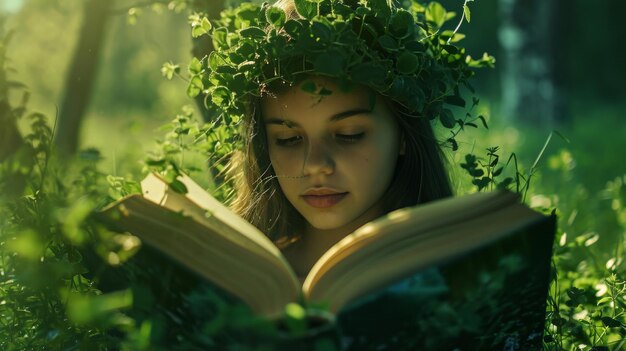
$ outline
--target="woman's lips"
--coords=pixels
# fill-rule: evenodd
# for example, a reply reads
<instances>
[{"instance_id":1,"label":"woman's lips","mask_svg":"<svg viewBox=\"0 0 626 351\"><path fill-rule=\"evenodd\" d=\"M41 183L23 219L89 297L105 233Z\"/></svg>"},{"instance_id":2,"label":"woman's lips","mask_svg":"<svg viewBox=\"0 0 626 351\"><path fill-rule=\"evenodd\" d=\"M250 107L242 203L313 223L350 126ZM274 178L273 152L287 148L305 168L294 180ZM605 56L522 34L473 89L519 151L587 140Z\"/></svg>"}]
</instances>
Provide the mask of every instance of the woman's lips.
<instances>
[{"instance_id":1,"label":"woman's lips","mask_svg":"<svg viewBox=\"0 0 626 351\"><path fill-rule=\"evenodd\" d=\"M322 195L303 195L301 196L304 200L308 204L313 207L318 208L326 208L331 207L340 202L344 198L348 195L348 191L343 193L338 193Z\"/></svg>"}]
</instances>

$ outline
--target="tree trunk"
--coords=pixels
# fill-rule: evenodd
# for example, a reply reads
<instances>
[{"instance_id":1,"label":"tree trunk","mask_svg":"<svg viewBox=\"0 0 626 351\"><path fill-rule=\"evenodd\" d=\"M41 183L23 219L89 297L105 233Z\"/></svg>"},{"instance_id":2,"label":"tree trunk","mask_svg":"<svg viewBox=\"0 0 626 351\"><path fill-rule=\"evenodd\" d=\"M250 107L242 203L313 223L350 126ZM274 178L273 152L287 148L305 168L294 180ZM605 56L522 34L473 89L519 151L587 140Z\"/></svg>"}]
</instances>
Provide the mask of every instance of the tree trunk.
<instances>
[{"instance_id":1,"label":"tree trunk","mask_svg":"<svg viewBox=\"0 0 626 351\"><path fill-rule=\"evenodd\" d=\"M5 36L4 33L0 33L0 163L17 151L23 143L22 137L17 127L17 117L10 105L9 100L9 82L6 73L6 47L9 41L9 36Z\"/></svg>"},{"instance_id":2,"label":"tree trunk","mask_svg":"<svg viewBox=\"0 0 626 351\"><path fill-rule=\"evenodd\" d=\"M64 96L60 108L57 125L58 127L55 140L61 154L70 155L76 153L79 142L80 127L87 108L96 76L100 53L104 40L106 24L115 0L86 0L84 6L83 24L80 32L80 36L66 77Z\"/></svg>"},{"instance_id":3,"label":"tree trunk","mask_svg":"<svg viewBox=\"0 0 626 351\"><path fill-rule=\"evenodd\" d=\"M555 33L559 33L559 26L556 6L559 1L529 0L499 0L502 22L499 31L499 37L503 52L503 69L501 77L502 101L502 113L504 118L510 120L516 120L538 126L552 126L561 120L563 115L563 93L553 54L560 52L556 46L559 42Z\"/></svg>"},{"instance_id":4,"label":"tree trunk","mask_svg":"<svg viewBox=\"0 0 626 351\"><path fill-rule=\"evenodd\" d=\"M7 100L2 96L0 99L0 126L2 126L0 129L0 162L5 160L19 149L23 143L22 137L17 128L13 112Z\"/></svg>"}]
</instances>

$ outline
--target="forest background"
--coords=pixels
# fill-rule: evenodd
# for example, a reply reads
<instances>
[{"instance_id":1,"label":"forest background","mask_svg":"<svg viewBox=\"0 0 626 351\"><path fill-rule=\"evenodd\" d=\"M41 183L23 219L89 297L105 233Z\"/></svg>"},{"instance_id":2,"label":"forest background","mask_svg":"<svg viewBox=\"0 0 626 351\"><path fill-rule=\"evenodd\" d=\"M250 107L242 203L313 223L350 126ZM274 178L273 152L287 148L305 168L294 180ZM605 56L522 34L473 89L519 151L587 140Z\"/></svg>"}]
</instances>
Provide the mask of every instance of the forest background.
<instances>
[{"instance_id":1,"label":"forest background","mask_svg":"<svg viewBox=\"0 0 626 351\"><path fill-rule=\"evenodd\" d=\"M626 66L622 62L626 49L621 43L626 32L621 25L621 15L626 12L626 2L614 0L591 3L580 0L562 1L481 0L470 2L471 22L462 24L461 31L468 37L461 43L474 58L486 52L496 57L496 68L480 71L473 83L480 102L475 113L485 116L490 128L469 129L459 136L460 150L448 153L457 193L473 191L472 178L461 166L467 153L474 153L485 162L495 151L503 166L513 153L524 182L531 184L526 200L534 207L557 208L561 219L556 258L558 283L553 285L547 322L546 349L563 350L621 350L626 333L623 243L626 233L626 165L622 151L626 146L626 125L622 121L626 106ZM162 67L179 65L184 74L192 53L203 45L192 39L188 17L197 9L206 9L210 17L216 17L219 10L238 1L3 0L0 4L0 39L12 30L13 36L6 48L9 81L22 83L9 86L12 105L19 105L24 91L29 91L28 112L42 113L55 128L59 146L69 154L77 154L78 150L97 150L97 173L140 180L145 156L155 149L155 141L166 133L158 128L168 123L187 105L202 117L195 101L187 96L187 82L183 79L164 77ZM72 70L79 68L81 62L93 62L93 85L72 82ZM75 122L62 122L69 107L83 104L84 108ZM462 13L463 1L440 1L447 10ZM25 117L16 121L22 135L28 134L32 120ZM91 32L86 22L97 25L101 21L101 37ZM80 39L92 39L92 47L81 53ZM136 345L141 345L140 325L136 325ZM516 175L512 160L505 171ZM85 21L90 16L100 21ZM99 6L105 12L94 12Z\"/></svg>"}]
</instances>

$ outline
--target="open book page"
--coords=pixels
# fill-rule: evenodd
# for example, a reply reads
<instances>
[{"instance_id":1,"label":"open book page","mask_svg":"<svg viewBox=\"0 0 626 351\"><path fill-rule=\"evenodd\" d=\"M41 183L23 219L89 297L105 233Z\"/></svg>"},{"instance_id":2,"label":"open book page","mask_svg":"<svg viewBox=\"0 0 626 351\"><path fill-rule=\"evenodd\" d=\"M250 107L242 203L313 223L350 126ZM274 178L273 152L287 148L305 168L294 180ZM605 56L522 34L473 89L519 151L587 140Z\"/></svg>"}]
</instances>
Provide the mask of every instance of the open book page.
<instances>
[{"instance_id":1,"label":"open book page","mask_svg":"<svg viewBox=\"0 0 626 351\"><path fill-rule=\"evenodd\" d=\"M189 197L171 190L165 181L152 174L142 184L144 196L136 195L125 198L113 204L102 212L122 228L136 235L144 242L156 248L206 279L212 281L234 295L239 297L257 313L271 318L282 313L285 303L297 301L301 294L301 286L294 273L278 249L261 232L206 193L198 196L203 190L188 178L185 181ZM198 206L199 201L203 207Z\"/></svg>"},{"instance_id":2,"label":"open book page","mask_svg":"<svg viewBox=\"0 0 626 351\"><path fill-rule=\"evenodd\" d=\"M501 237L542 216L517 203L516 195L506 192L498 192L453 198L413 208L398 210L361 228L338 243L327 252L312 269L304 285L304 293L307 298L316 301L331 301L331 311L337 311L347 302L365 293L407 276L422 268L434 265L442 261L484 245Z\"/></svg>"},{"instance_id":3,"label":"open book page","mask_svg":"<svg viewBox=\"0 0 626 351\"><path fill-rule=\"evenodd\" d=\"M180 211L200 222L212 225L219 225L224 230L219 232L250 250L259 254L273 257L281 261L285 261L279 249L262 233L248 222L235 214L213 197L186 175L181 175L177 179L183 183L188 191L185 195L179 194L170 189L165 181L155 174L149 174L141 183L143 194L145 198L171 210ZM213 217L219 221L209 221L209 217ZM189 201L193 203L191 207Z\"/></svg>"}]
</instances>

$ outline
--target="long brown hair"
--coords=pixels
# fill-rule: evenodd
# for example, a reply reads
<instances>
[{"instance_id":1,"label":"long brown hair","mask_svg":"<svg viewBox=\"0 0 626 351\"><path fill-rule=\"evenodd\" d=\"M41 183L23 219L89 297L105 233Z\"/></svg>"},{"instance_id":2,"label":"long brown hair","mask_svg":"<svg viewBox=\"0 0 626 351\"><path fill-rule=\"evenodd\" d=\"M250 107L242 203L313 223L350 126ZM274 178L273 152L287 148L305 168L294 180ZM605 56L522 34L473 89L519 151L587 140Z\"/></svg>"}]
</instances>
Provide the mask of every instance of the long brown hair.
<instances>
[{"instance_id":1,"label":"long brown hair","mask_svg":"<svg viewBox=\"0 0 626 351\"><path fill-rule=\"evenodd\" d=\"M261 98L256 98L250 101L246 115L242 122L243 150L232 157L229 169L229 174L234 182L236 196L231 204L231 208L262 231L281 246L295 239L304 229L305 219L288 201L282 191L271 164L267 146L268 142L261 112ZM388 190L382 199L387 211L419 204L452 195L448 176L443 163L443 156L428 118L412 114L403 106L383 96L387 106L394 116L401 132L400 138L404 153L399 157L393 179ZM285 11L288 18L295 19L299 18L292 0L280 0L274 5ZM267 91L268 94L281 93L276 91Z\"/></svg>"}]
</instances>

